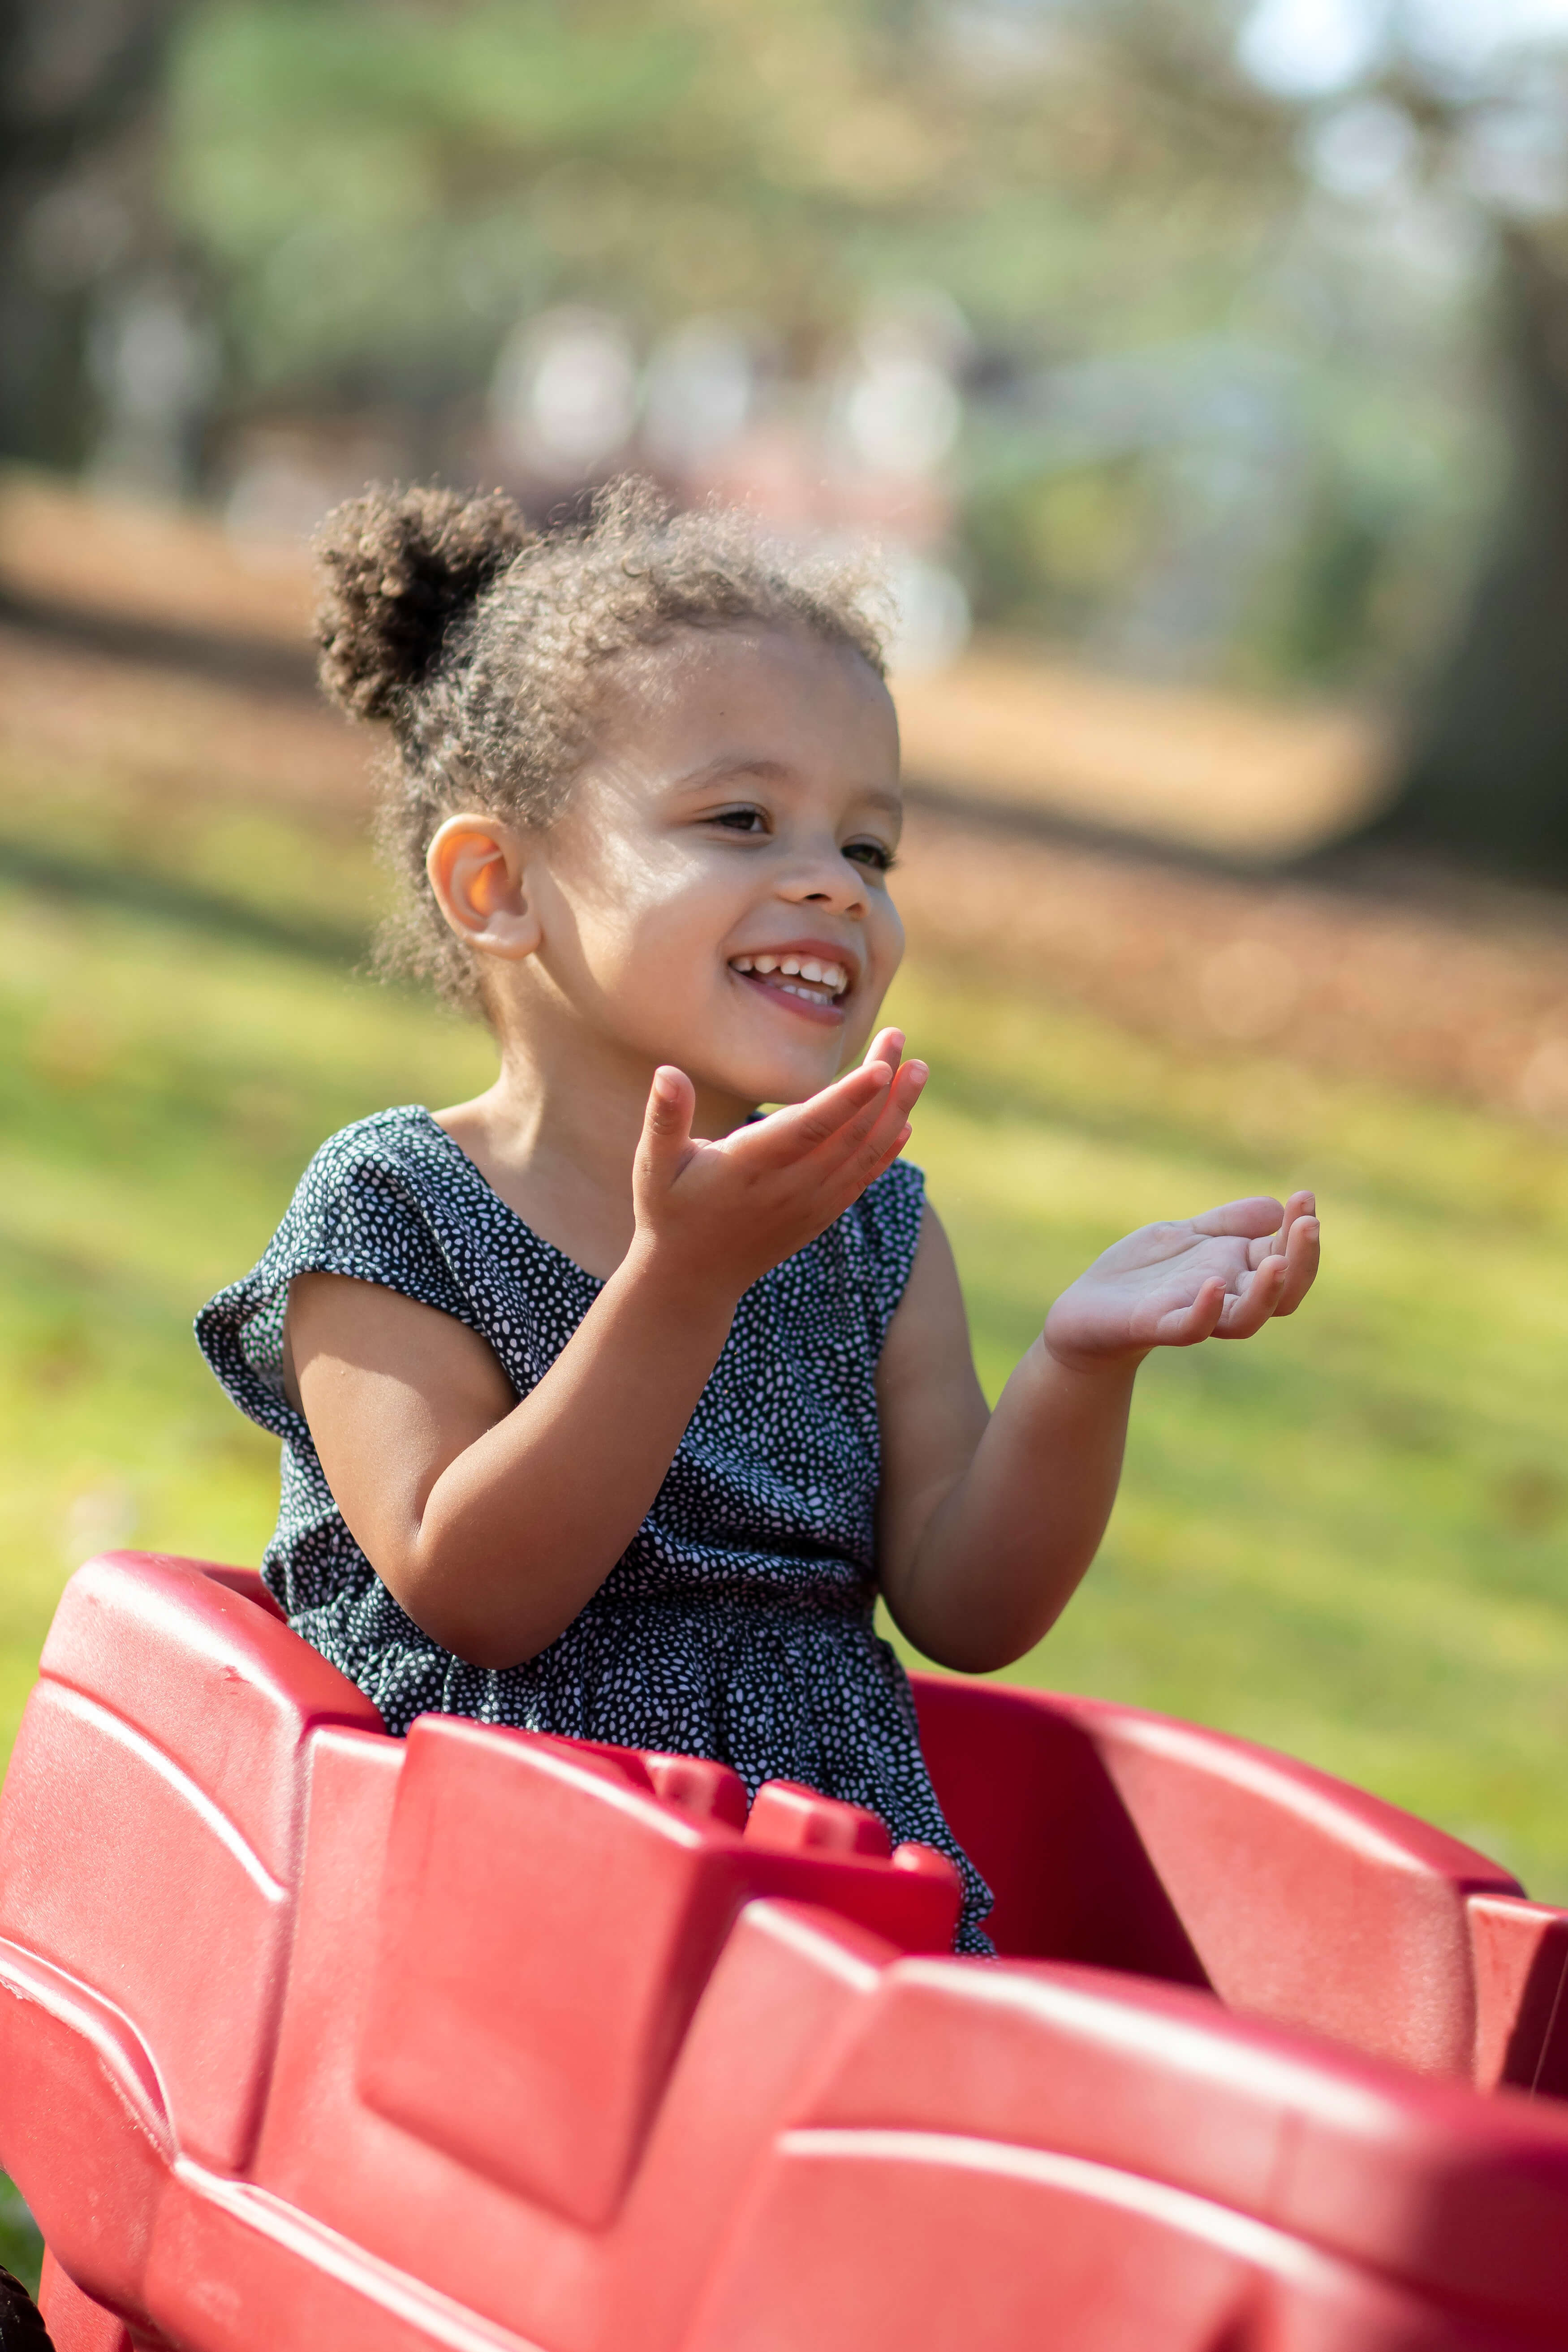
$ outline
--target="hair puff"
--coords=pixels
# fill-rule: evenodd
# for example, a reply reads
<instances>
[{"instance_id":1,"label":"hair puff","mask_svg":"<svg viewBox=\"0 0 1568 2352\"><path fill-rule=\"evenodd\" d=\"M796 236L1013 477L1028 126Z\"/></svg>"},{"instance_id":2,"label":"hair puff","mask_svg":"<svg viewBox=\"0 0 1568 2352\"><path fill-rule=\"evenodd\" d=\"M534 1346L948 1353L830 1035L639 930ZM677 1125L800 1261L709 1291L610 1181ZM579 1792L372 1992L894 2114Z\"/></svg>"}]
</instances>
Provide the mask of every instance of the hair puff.
<instances>
[{"instance_id":1,"label":"hair puff","mask_svg":"<svg viewBox=\"0 0 1568 2352\"><path fill-rule=\"evenodd\" d=\"M330 698L356 719L400 720L409 695L426 681L483 592L515 558L531 537L516 506L500 492L476 496L428 486L373 488L329 513L313 542L323 582L315 623L320 679Z\"/></svg>"}]
</instances>

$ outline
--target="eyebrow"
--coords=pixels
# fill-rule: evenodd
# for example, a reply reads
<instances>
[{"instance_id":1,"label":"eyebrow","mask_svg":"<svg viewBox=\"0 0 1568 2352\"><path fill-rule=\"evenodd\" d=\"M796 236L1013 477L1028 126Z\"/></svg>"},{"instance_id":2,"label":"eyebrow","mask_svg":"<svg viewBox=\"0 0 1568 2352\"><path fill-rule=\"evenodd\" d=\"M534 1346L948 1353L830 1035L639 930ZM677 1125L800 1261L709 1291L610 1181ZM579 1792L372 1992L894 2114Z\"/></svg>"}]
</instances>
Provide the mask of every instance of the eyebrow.
<instances>
[{"instance_id":1,"label":"eyebrow","mask_svg":"<svg viewBox=\"0 0 1568 2352\"><path fill-rule=\"evenodd\" d=\"M677 789L692 789L732 776L752 776L767 780L785 780L795 772L785 763L761 755L753 756L722 753L708 762L674 780Z\"/></svg>"}]
</instances>

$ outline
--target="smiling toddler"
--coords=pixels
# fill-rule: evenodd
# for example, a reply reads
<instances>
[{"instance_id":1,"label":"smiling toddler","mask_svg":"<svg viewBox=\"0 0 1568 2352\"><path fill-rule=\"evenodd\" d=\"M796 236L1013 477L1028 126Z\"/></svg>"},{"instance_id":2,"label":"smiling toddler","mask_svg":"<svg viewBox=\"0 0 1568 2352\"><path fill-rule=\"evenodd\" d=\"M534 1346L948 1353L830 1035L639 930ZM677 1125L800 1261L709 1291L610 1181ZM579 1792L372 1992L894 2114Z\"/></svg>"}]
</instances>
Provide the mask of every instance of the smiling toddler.
<instances>
[{"instance_id":1,"label":"smiling toddler","mask_svg":"<svg viewBox=\"0 0 1568 2352\"><path fill-rule=\"evenodd\" d=\"M1042 1636L1092 1560L1114 1499L1136 1367L1152 1347L1247 1336L1301 1301L1318 1262L1312 1198L1247 1200L1122 1240L1064 1293L990 1414L974 1375L954 1261L917 1171L900 1158L926 1071L876 1019L903 947L889 886L900 824L898 726L858 574L769 546L743 516L668 513L646 487L606 493L585 527L531 538L508 501L432 489L374 492L339 509L323 529L322 680L345 709L391 729L384 829L405 884L395 951L490 1025L500 1071L486 1094L437 1112L411 1105L360 1120L321 1147L260 1265L203 1310L199 1341L231 1397L282 1442L282 1508L263 1570L293 1626L371 1696L394 1733L427 1710L727 1761L748 1786L787 1777L875 1811L893 1836L942 1848L964 1875L958 1949L986 1952L987 1890L946 1827L925 1769L904 1674L872 1626L877 1596L921 1651L965 1672L1005 1665Z\"/></svg>"}]
</instances>

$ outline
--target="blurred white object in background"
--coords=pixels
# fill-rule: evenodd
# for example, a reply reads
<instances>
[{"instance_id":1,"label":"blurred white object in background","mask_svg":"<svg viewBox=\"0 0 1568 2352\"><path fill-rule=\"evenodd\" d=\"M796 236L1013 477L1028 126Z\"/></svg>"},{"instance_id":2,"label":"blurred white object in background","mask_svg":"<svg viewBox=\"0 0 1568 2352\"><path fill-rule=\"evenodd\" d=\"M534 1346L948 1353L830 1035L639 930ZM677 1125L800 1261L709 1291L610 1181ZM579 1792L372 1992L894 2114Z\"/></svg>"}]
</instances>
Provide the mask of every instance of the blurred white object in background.
<instances>
[{"instance_id":1,"label":"blurred white object in background","mask_svg":"<svg viewBox=\"0 0 1568 2352\"><path fill-rule=\"evenodd\" d=\"M846 436L856 457L874 470L919 476L931 471L952 452L963 417L958 392L942 368L919 351L885 345L867 352L863 372L847 387L842 415Z\"/></svg>"},{"instance_id":2,"label":"blurred white object in background","mask_svg":"<svg viewBox=\"0 0 1568 2352\"><path fill-rule=\"evenodd\" d=\"M247 562L266 567L298 563L301 550L340 493L339 485L321 470L283 451L259 455L238 473L222 509L225 530Z\"/></svg>"},{"instance_id":3,"label":"blurred white object in background","mask_svg":"<svg viewBox=\"0 0 1568 2352\"><path fill-rule=\"evenodd\" d=\"M1305 144L1306 160L1314 179L1334 194L1352 202L1376 203L1406 182L1416 159L1417 135L1413 120L1404 108L1378 98L1353 99L1316 118L1309 126Z\"/></svg>"},{"instance_id":4,"label":"blurred white object in background","mask_svg":"<svg viewBox=\"0 0 1568 2352\"><path fill-rule=\"evenodd\" d=\"M722 318L700 316L687 320L656 344L647 362L644 383L642 438L649 457L659 465L684 473L710 466L733 445L751 419L756 396L756 365L752 339L741 324Z\"/></svg>"},{"instance_id":5,"label":"blurred white object in background","mask_svg":"<svg viewBox=\"0 0 1568 2352\"><path fill-rule=\"evenodd\" d=\"M1237 53L1244 68L1260 85L1287 98L1304 99L1328 96L1349 87L1373 66L1385 44L1390 12L1385 0L1258 0L1239 32ZM1479 9L1491 5L1491 0L1470 0Z\"/></svg>"},{"instance_id":6,"label":"blurred white object in background","mask_svg":"<svg viewBox=\"0 0 1568 2352\"><path fill-rule=\"evenodd\" d=\"M1568 36L1568 0L1405 0L1399 27L1405 45L1417 58L1450 78L1481 76L1510 52L1560 45Z\"/></svg>"},{"instance_id":7,"label":"blurred white object in background","mask_svg":"<svg viewBox=\"0 0 1568 2352\"><path fill-rule=\"evenodd\" d=\"M916 289L880 303L862 326L840 380L836 404L838 436L851 463L878 473L919 478L933 474L953 451L963 423L963 399L955 378L972 343L967 324L950 299L932 289Z\"/></svg>"},{"instance_id":8,"label":"blurred white object in background","mask_svg":"<svg viewBox=\"0 0 1568 2352\"><path fill-rule=\"evenodd\" d=\"M629 337L619 320L608 313L580 308L561 308L521 321L504 343L492 380L490 407L501 453L545 481L573 482L600 471L623 450L632 436L637 411L637 366Z\"/></svg>"},{"instance_id":9,"label":"blurred white object in background","mask_svg":"<svg viewBox=\"0 0 1568 2352\"><path fill-rule=\"evenodd\" d=\"M971 633L971 610L965 588L952 571L936 561L904 551L889 551L887 557L888 589L897 619L887 649L889 671L895 679L928 676L948 667L963 650Z\"/></svg>"},{"instance_id":10,"label":"blurred white object in background","mask_svg":"<svg viewBox=\"0 0 1568 2352\"><path fill-rule=\"evenodd\" d=\"M1484 83L1509 58L1546 51L1568 40L1568 0L1255 0L1237 37L1237 59L1257 83L1287 99L1310 101L1347 90L1383 65L1396 47L1427 76L1436 77L1449 96L1485 96Z\"/></svg>"},{"instance_id":11,"label":"blurred white object in background","mask_svg":"<svg viewBox=\"0 0 1568 2352\"><path fill-rule=\"evenodd\" d=\"M226 539L247 572L303 576L309 541L327 512L341 501L360 493L368 482L406 478L412 466L408 445L382 419L341 418L250 425L232 437L232 467L221 509Z\"/></svg>"},{"instance_id":12,"label":"blurred white object in background","mask_svg":"<svg viewBox=\"0 0 1568 2352\"><path fill-rule=\"evenodd\" d=\"M1508 217L1543 218L1560 214L1568 203L1568 127L1563 119L1563 92L1555 76L1542 76L1538 88L1522 87L1500 102L1478 107L1466 125L1458 152L1462 184L1484 204Z\"/></svg>"},{"instance_id":13,"label":"blurred white object in background","mask_svg":"<svg viewBox=\"0 0 1568 2352\"><path fill-rule=\"evenodd\" d=\"M89 373L102 402L101 424L90 472L106 488L175 499L189 488L194 458L193 438L219 372L219 356L212 331L194 317L177 288L155 274L116 288L98 310L89 339Z\"/></svg>"}]
</instances>

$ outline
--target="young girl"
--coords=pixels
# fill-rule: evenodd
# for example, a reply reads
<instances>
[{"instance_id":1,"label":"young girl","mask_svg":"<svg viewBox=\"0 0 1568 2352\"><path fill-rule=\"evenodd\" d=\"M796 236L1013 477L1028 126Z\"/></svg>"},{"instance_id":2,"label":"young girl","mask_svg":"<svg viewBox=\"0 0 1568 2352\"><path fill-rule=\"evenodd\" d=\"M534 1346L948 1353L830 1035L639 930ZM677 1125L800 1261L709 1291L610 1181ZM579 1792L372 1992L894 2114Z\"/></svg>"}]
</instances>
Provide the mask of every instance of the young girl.
<instances>
[{"instance_id":1,"label":"young girl","mask_svg":"<svg viewBox=\"0 0 1568 2352\"><path fill-rule=\"evenodd\" d=\"M983 1953L989 1894L944 1823L923 1764L905 1676L871 1623L875 1598L929 1657L969 1673L1005 1665L1044 1635L1094 1557L1115 1496L1134 1372L1150 1348L1248 1336L1305 1296L1319 1254L1312 1198L1247 1201L1133 1234L1066 1291L990 1415L977 1384L950 1245L901 1150L927 1071L876 1018L902 950L889 884L900 819L897 720L856 576L766 547L738 515L668 516L636 485L603 498L585 530L531 539L506 500L430 490L373 493L338 510L323 531L322 678L342 707L392 728L386 826L405 881L402 958L490 1024L501 1068L485 1095L435 1113L413 1105L363 1118L321 1148L260 1265L203 1310L199 1342L230 1396L283 1443L281 1512L264 1571L295 1628L371 1696L395 1733L425 1710L725 1759L749 1787L787 1777L876 1811L895 1840L925 1840L955 1858L966 1884L957 1948Z\"/></svg>"}]
</instances>

